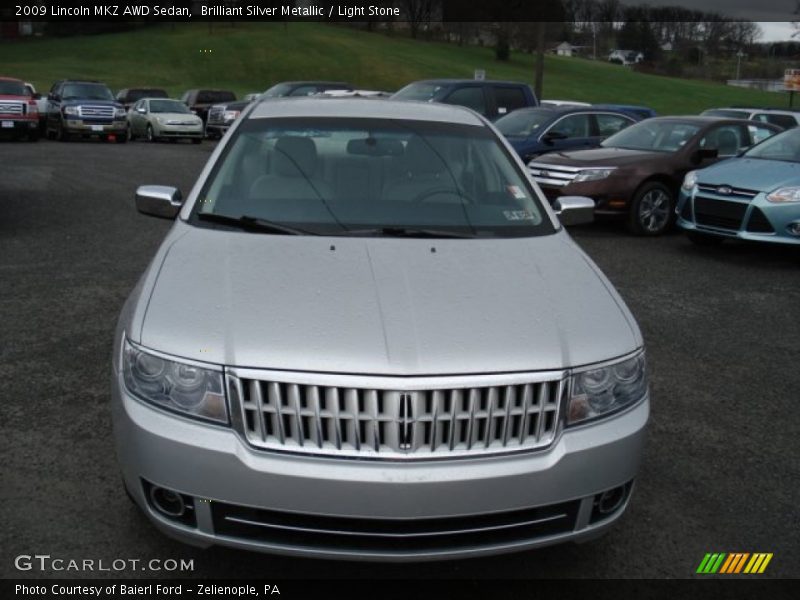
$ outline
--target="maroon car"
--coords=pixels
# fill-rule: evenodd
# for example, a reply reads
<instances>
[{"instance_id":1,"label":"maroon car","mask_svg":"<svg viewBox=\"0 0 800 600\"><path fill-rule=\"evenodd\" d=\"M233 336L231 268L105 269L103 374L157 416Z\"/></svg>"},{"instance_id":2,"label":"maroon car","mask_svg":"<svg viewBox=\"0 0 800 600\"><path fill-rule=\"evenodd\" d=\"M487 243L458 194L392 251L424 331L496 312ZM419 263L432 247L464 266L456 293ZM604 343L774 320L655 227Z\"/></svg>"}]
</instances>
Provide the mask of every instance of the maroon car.
<instances>
[{"instance_id":1,"label":"maroon car","mask_svg":"<svg viewBox=\"0 0 800 600\"><path fill-rule=\"evenodd\" d=\"M766 123L734 119L690 116L652 118L633 125L606 139L600 148L548 154L535 159L528 164L531 174L551 202L559 196L587 196L595 201L595 214L626 215L628 228L637 235L658 235L667 230L674 220L674 211L679 188L685 174L690 170L702 168L727 157L735 156L744 149L780 131L779 127Z\"/></svg>"}]
</instances>

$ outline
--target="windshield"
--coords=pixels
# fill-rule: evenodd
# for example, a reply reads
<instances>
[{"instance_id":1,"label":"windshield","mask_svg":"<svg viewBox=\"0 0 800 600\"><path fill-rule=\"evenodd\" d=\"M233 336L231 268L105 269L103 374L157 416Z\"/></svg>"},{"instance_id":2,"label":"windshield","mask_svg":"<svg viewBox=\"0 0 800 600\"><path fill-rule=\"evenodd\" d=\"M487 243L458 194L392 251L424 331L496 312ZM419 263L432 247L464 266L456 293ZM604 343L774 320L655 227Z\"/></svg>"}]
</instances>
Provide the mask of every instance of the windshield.
<instances>
[{"instance_id":1,"label":"windshield","mask_svg":"<svg viewBox=\"0 0 800 600\"><path fill-rule=\"evenodd\" d=\"M394 94L393 99L420 101L430 101L434 99L440 90L444 88L442 85L429 83L414 83L406 86Z\"/></svg>"},{"instance_id":2,"label":"windshield","mask_svg":"<svg viewBox=\"0 0 800 600\"><path fill-rule=\"evenodd\" d=\"M672 120L657 121L652 119L632 125L607 139L600 145L604 147L663 152L673 152L678 150L700 130L700 126L690 123Z\"/></svg>"},{"instance_id":3,"label":"windshield","mask_svg":"<svg viewBox=\"0 0 800 600\"><path fill-rule=\"evenodd\" d=\"M494 124L502 134L506 136L516 136L527 137L537 133L541 128L552 120L554 112L546 110L522 110L513 112L497 120Z\"/></svg>"},{"instance_id":4,"label":"windshield","mask_svg":"<svg viewBox=\"0 0 800 600\"><path fill-rule=\"evenodd\" d=\"M530 236L555 231L523 173L519 171L491 131L483 127L432 122L377 119L314 118L310 119L252 119L245 122L216 164L195 205L192 222L207 224L211 220L196 216L213 214L236 218L257 219L315 234L342 235L370 232L389 235L383 229L436 231L473 236Z\"/></svg>"},{"instance_id":5,"label":"windshield","mask_svg":"<svg viewBox=\"0 0 800 600\"><path fill-rule=\"evenodd\" d=\"M264 97L282 97L288 94L293 88L288 84L278 84L266 90L263 94Z\"/></svg>"},{"instance_id":6,"label":"windshield","mask_svg":"<svg viewBox=\"0 0 800 600\"><path fill-rule=\"evenodd\" d=\"M114 101L114 98L110 90L104 84L82 83L68 84L64 85L62 93L62 99L66 100L73 99L100 100Z\"/></svg>"},{"instance_id":7,"label":"windshield","mask_svg":"<svg viewBox=\"0 0 800 600\"><path fill-rule=\"evenodd\" d=\"M149 103L151 113L172 113L191 114L190 110L186 105L179 101L175 100L151 100Z\"/></svg>"},{"instance_id":8,"label":"windshield","mask_svg":"<svg viewBox=\"0 0 800 600\"><path fill-rule=\"evenodd\" d=\"M12 81L0 80L0 95L28 96L29 94L22 82Z\"/></svg>"},{"instance_id":9,"label":"windshield","mask_svg":"<svg viewBox=\"0 0 800 600\"><path fill-rule=\"evenodd\" d=\"M768 160L774 160L792 162L800 162L800 130L796 129L791 129L771 137L755 146L744 154L744 157Z\"/></svg>"}]
</instances>

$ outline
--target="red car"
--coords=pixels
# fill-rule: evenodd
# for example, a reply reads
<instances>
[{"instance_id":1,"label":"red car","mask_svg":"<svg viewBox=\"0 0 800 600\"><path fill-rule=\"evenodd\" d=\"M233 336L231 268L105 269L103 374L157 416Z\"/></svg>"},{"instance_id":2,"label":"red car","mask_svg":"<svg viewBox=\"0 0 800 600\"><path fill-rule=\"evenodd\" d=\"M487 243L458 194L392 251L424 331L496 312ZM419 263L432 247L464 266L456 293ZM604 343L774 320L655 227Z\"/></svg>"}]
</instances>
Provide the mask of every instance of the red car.
<instances>
[{"instance_id":1,"label":"red car","mask_svg":"<svg viewBox=\"0 0 800 600\"><path fill-rule=\"evenodd\" d=\"M0 135L8 132L14 137L24 137L30 141L38 141L39 133L39 118L36 102L24 85L23 81L14 78L0 77Z\"/></svg>"}]
</instances>

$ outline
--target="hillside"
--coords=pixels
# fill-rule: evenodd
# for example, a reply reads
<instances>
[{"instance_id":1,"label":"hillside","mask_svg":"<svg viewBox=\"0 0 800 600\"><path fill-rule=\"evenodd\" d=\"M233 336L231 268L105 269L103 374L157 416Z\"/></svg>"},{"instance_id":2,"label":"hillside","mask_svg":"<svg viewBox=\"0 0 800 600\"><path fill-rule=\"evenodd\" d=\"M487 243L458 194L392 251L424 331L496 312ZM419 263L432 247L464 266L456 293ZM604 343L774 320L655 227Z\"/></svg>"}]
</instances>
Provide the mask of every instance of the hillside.
<instances>
[{"instance_id":1,"label":"hillside","mask_svg":"<svg viewBox=\"0 0 800 600\"><path fill-rule=\"evenodd\" d=\"M423 42L316 23L258 23L214 24L200 23L166 25L125 33L67 38L31 39L0 43L0 75L14 76L33 82L40 91L47 91L54 80L66 77L82 77L103 80L114 90L134 86L159 86L176 96L191 87L215 87L232 89L239 94L262 91L277 81L320 78L349 81L362 88L394 90L412 80L430 77L472 77L474 69L485 69L488 78L533 81L533 56L516 52L509 63L495 62L492 49ZM639 74L619 65L574 58L547 56L543 97L598 102L645 104L664 114L696 113L708 107L728 105L788 105L787 95L735 88L712 83Z\"/></svg>"}]
</instances>

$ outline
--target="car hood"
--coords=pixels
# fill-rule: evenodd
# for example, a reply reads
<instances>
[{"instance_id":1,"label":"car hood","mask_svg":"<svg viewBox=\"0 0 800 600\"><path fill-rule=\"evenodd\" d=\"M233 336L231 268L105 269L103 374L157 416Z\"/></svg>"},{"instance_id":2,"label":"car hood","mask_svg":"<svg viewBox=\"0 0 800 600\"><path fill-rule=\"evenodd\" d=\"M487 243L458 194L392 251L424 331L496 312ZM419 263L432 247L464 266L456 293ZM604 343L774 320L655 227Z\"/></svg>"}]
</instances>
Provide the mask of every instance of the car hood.
<instances>
[{"instance_id":1,"label":"car hood","mask_svg":"<svg viewBox=\"0 0 800 600\"><path fill-rule=\"evenodd\" d=\"M123 108L122 104L116 101L106 100L80 99L74 98L76 99L62 100L61 103L64 106L75 106L85 104L89 104L101 106L112 106L116 108Z\"/></svg>"},{"instance_id":2,"label":"car hood","mask_svg":"<svg viewBox=\"0 0 800 600\"><path fill-rule=\"evenodd\" d=\"M800 186L800 163L744 158L733 158L698 171L698 183L714 185L726 185L731 187L769 192L784 186Z\"/></svg>"},{"instance_id":3,"label":"car hood","mask_svg":"<svg viewBox=\"0 0 800 600\"><path fill-rule=\"evenodd\" d=\"M150 116L154 118L159 117L169 120L174 120L191 121L195 122L202 121L199 116L189 113L168 112L166 113L150 113Z\"/></svg>"},{"instance_id":4,"label":"car hood","mask_svg":"<svg viewBox=\"0 0 800 600\"><path fill-rule=\"evenodd\" d=\"M542 163L558 165L581 166L626 166L648 161L660 161L670 156L670 153L640 151L618 148L602 148L550 153L536 160L537 163Z\"/></svg>"},{"instance_id":5,"label":"car hood","mask_svg":"<svg viewBox=\"0 0 800 600\"><path fill-rule=\"evenodd\" d=\"M140 302L147 302L141 324L130 323L129 335L147 347L178 356L227 365L259 368L394 375L452 374L546 370L591 363L626 354L642 345L639 331L625 305L601 273L564 232L544 237L491 240L438 240L379 238L345 238L269 235L192 227L179 221L166 242L169 248L151 267L159 272Z\"/></svg>"}]
</instances>

